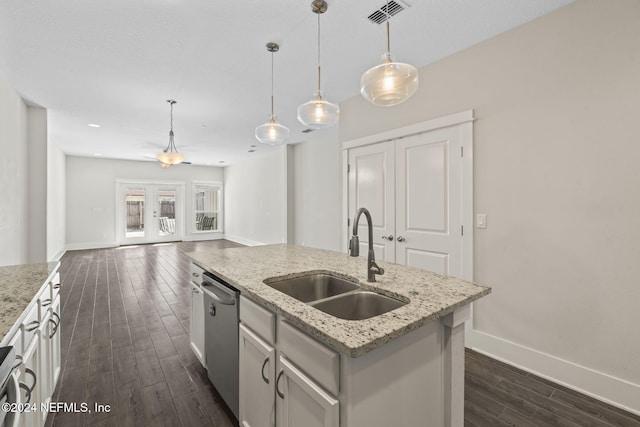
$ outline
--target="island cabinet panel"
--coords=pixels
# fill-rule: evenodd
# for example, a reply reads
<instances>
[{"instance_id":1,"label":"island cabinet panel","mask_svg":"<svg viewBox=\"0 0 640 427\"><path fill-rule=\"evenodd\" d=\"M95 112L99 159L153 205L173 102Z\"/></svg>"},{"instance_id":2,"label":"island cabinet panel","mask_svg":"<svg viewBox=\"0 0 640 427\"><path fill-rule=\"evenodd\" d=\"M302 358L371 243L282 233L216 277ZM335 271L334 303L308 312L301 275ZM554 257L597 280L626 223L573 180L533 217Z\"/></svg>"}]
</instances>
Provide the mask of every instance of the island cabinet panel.
<instances>
[{"instance_id":1,"label":"island cabinet panel","mask_svg":"<svg viewBox=\"0 0 640 427\"><path fill-rule=\"evenodd\" d=\"M246 325L255 333L268 343L273 344L275 343L275 314L261 307L249 299L241 295L240 302L240 321Z\"/></svg>"},{"instance_id":2,"label":"island cabinet panel","mask_svg":"<svg viewBox=\"0 0 640 427\"><path fill-rule=\"evenodd\" d=\"M339 427L339 401L324 390L315 382L308 377L284 356L280 356L281 373L278 378L277 387L282 387L282 391L277 390L279 398L282 399L282 413L280 417L282 427L296 427L300 426L311 427Z\"/></svg>"},{"instance_id":3,"label":"island cabinet panel","mask_svg":"<svg viewBox=\"0 0 640 427\"><path fill-rule=\"evenodd\" d=\"M443 396L444 382L443 373L444 361L442 357L443 341L443 329L441 321L433 321L358 358L342 357L341 370L341 426L361 426L374 427L397 426L424 426L437 427L445 425L443 417L444 400Z\"/></svg>"},{"instance_id":4,"label":"island cabinet panel","mask_svg":"<svg viewBox=\"0 0 640 427\"><path fill-rule=\"evenodd\" d=\"M239 332L239 355L240 359L239 368L239 422L242 427L273 427L275 423L275 377L276 353L274 347L266 343L245 325L240 323Z\"/></svg>"},{"instance_id":5,"label":"island cabinet panel","mask_svg":"<svg viewBox=\"0 0 640 427\"><path fill-rule=\"evenodd\" d=\"M190 306L190 322L189 327L190 347L202 365L206 367L206 363L204 349L204 340L205 336L204 329L204 296L200 284L191 283Z\"/></svg>"}]
</instances>

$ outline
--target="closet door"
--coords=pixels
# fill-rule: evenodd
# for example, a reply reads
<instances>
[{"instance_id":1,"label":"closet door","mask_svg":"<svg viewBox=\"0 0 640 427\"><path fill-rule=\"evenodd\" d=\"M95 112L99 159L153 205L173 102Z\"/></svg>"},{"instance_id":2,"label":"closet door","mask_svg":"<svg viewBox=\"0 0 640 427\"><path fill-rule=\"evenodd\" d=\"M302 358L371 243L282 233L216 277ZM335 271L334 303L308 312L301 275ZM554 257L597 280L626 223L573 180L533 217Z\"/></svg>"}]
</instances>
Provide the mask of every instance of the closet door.
<instances>
[{"instance_id":1,"label":"closet door","mask_svg":"<svg viewBox=\"0 0 640 427\"><path fill-rule=\"evenodd\" d=\"M373 243L376 259L391 262L396 262L394 235L395 219L394 176L395 172L394 153L394 141L390 141L357 148L349 150L349 237L353 229L354 216L358 208L365 207L371 212L373 225ZM360 245L360 256L367 257L368 246L368 224L364 214L359 221L358 233Z\"/></svg>"},{"instance_id":2,"label":"closet door","mask_svg":"<svg viewBox=\"0 0 640 427\"><path fill-rule=\"evenodd\" d=\"M396 140L395 150L396 170L395 188L396 200L396 263L433 271L442 274L462 277L462 157L461 153L462 141L461 128L457 126L432 131Z\"/></svg>"}]
</instances>

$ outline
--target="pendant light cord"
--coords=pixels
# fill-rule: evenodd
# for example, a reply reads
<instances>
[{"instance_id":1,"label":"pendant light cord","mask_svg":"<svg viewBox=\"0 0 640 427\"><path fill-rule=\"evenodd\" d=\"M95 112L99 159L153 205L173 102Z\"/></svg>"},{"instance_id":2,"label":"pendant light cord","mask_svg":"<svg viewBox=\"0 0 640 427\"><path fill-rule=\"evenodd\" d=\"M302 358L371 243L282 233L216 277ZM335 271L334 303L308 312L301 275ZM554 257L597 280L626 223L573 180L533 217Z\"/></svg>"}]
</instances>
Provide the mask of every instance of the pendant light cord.
<instances>
[{"instance_id":1,"label":"pendant light cord","mask_svg":"<svg viewBox=\"0 0 640 427\"><path fill-rule=\"evenodd\" d=\"M387 1L385 13L386 13L386 37L387 47L386 45L387 54L390 54L390 24L389 22L390 18L389 5L389 1Z\"/></svg>"},{"instance_id":2,"label":"pendant light cord","mask_svg":"<svg viewBox=\"0 0 640 427\"><path fill-rule=\"evenodd\" d=\"M321 32L320 31L320 15L318 12L317 16L318 22L317 28L318 32L318 37L317 41L318 47L318 92L320 92L321 88L321 68L320 47L320 36Z\"/></svg>"},{"instance_id":3,"label":"pendant light cord","mask_svg":"<svg viewBox=\"0 0 640 427\"><path fill-rule=\"evenodd\" d=\"M271 55L272 55L271 62L271 120L275 120L273 119L274 113L274 53L272 50Z\"/></svg>"}]
</instances>

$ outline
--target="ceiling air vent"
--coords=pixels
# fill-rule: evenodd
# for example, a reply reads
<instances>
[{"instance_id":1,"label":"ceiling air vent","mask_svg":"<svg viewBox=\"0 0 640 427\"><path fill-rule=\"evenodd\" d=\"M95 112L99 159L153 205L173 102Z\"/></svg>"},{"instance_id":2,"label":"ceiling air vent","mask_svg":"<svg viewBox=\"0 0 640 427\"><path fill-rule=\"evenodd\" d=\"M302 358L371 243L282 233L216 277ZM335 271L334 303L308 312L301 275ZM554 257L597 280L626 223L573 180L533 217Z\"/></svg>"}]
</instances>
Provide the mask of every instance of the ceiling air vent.
<instances>
[{"instance_id":1,"label":"ceiling air vent","mask_svg":"<svg viewBox=\"0 0 640 427\"><path fill-rule=\"evenodd\" d=\"M369 21L376 24L380 24L386 21L387 17L387 2L383 6L376 10L367 17ZM389 16L394 16L404 10L404 9L410 5L398 1L390 0L388 3Z\"/></svg>"}]
</instances>

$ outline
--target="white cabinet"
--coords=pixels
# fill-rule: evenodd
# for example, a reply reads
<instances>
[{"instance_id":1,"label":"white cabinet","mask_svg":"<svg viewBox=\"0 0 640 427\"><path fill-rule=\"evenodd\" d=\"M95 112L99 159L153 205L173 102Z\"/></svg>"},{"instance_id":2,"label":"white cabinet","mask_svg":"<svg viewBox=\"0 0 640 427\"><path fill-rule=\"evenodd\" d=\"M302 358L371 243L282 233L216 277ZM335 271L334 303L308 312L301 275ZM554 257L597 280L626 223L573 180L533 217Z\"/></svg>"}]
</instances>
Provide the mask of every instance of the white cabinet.
<instances>
[{"instance_id":1,"label":"white cabinet","mask_svg":"<svg viewBox=\"0 0 640 427\"><path fill-rule=\"evenodd\" d=\"M60 372L61 361L60 344L60 299L59 295L60 281L60 274L56 273L51 276L49 281L38 291L16 325L15 332L11 332L3 340L7 339L8 345L14 347L16 352L16 366L12 376L16 379L18 394L17 403L28 403L36 406L31 406L32 410L14 414L8 425L12 426L33 427L39 427L44 426L48 414L46 410L47 405L51 400Z\"/></svg>"},{"instance_id":2,"label":"white cabinet","mask_svg":"<svg viewBox=\"0 0 640 427\"><path fill-rule=\"evenodd\" d=\"M204 348L204 297L201 285L202 274L204 270L194 264L191 264L190 302L190 325L189 329L190 343L191 348L202 365L206 367L206 362Z\"/></svg>"},{"instance_id":3,"label":"white cabinet","mask_svg":"<svg viewBox=\"0 0 640 427\"><path fill-rule=\"evenodd\" d=\"M240 425L244 427L273 427L275 422L274 388L275 384L275 368L276 360L274 347L268 344L242 323L239 334L239 380L240 406L239 417Z\"/></svg>"},{"instance_id":4,"label":"white cabinet","mask_svg":"<svg viewBox=\"0 0 640 427\"><path fill-rule=\"evenodd\" d=\"M239 416L240 425L244 427L289 427L304 426L339 427L339 401L336 397L339 385L339 355L283 321L276 322L276 315L241 296L240 305L240 407ZM277 322L278 333L276 338L275 327Z\"/></svg>"},{"instance_id":5,"label":"white cabinet","mask_svg":"<svg viewBox=\"0 0 640 427\"><path fill-rule=\"evenodd\" d=\"M280 356L279 360L281 368L277 383L278 387L282 387L282 391L277 389L278 397L283 400L282 413L279 419L282 427L294 427L298 426L313 427L339 427L339 402L336 398L329 394L284 357Z\"/></svg>"}]
</instances>

